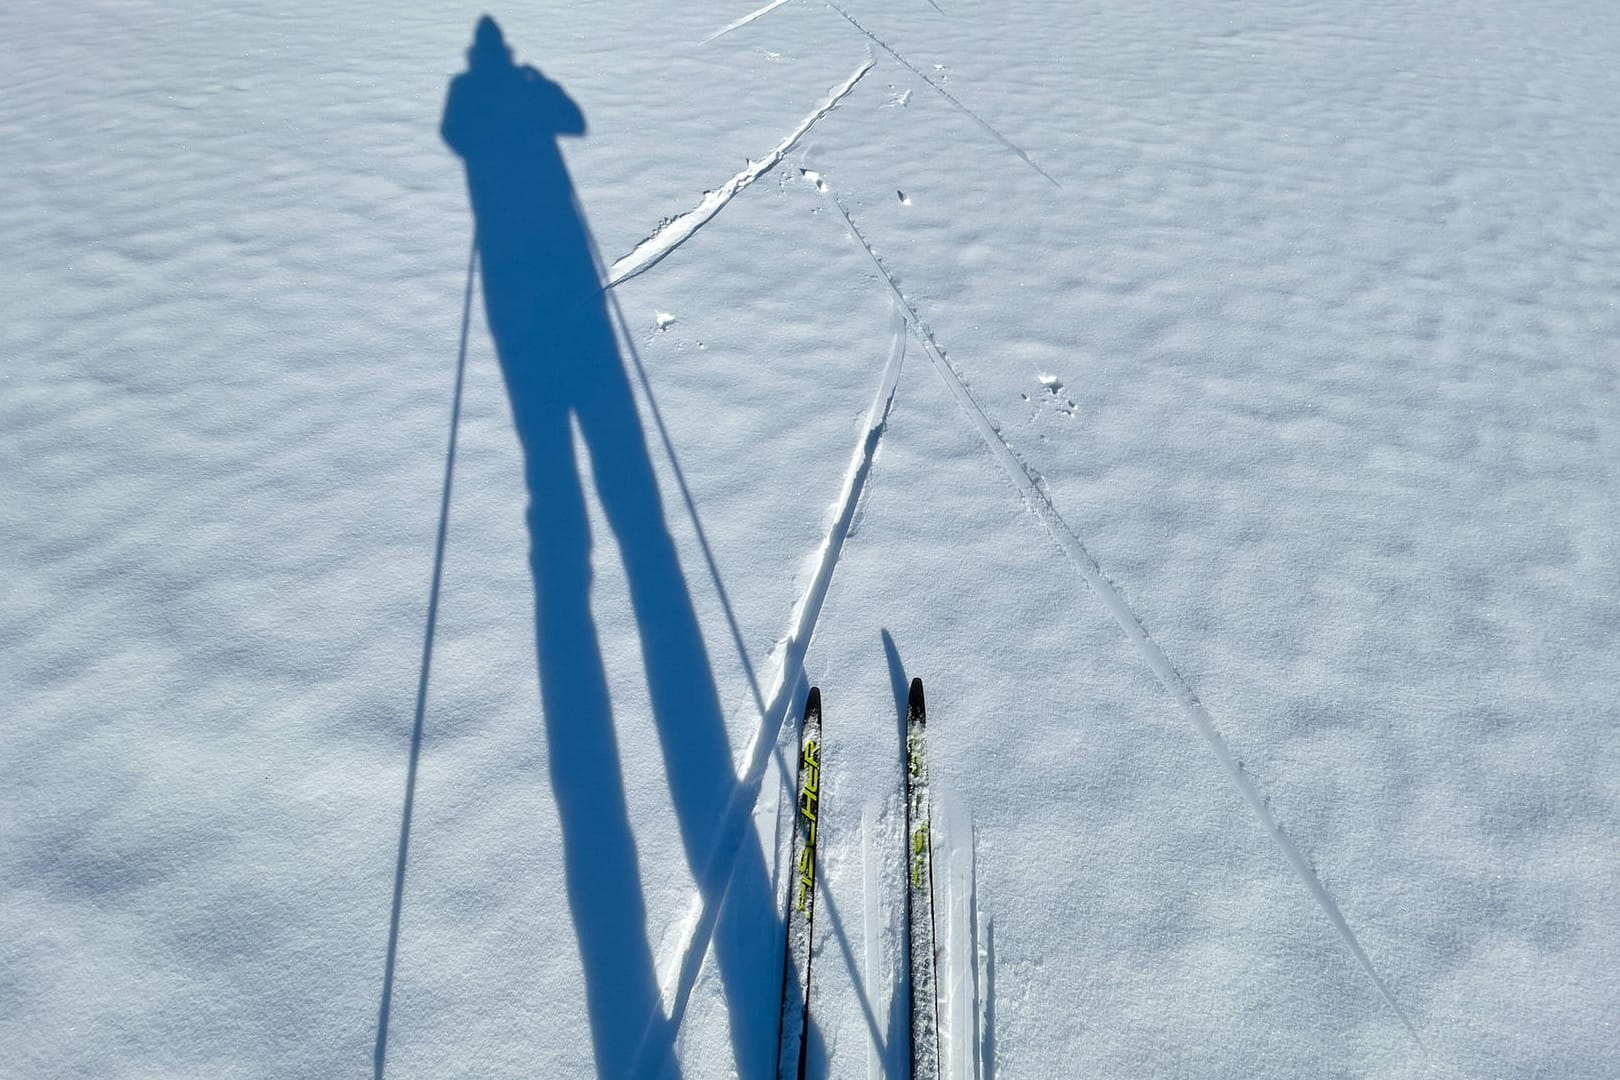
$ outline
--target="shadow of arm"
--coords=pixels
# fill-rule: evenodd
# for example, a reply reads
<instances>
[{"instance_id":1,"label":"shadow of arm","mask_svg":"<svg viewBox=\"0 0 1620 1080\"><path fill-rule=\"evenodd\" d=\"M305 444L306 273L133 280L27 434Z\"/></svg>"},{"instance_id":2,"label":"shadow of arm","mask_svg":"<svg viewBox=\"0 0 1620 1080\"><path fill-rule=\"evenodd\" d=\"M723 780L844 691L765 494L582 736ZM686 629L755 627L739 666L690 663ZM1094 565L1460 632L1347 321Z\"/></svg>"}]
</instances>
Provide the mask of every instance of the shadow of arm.
<instances>
[{"instance_id":1,"label":"shadow of arm","mask_svg":"<svg viewBox=\"0 0 1620 1080\"><path fill-rule=\"evenodd\" d=\"M465 95L464 77L458 76L452 79L446 95L446 101L440 127L441 138L456 154L464 158L468 156L467 124L463 102Z\"/></svg>"},{"instance_id":2,"label":"shadow of arm","mask_svg":"<svg viewBox=\"0 0 1620 1080\"><path fill-rule=\"evenodd\" d=\"M558 84L548 79L533 67L524 67L524 73L535 93L541 114L546 118L546 127L555 135L582 136L586 134L587 126L582 112L579 107Z\"/></svg>"}]
</instances>

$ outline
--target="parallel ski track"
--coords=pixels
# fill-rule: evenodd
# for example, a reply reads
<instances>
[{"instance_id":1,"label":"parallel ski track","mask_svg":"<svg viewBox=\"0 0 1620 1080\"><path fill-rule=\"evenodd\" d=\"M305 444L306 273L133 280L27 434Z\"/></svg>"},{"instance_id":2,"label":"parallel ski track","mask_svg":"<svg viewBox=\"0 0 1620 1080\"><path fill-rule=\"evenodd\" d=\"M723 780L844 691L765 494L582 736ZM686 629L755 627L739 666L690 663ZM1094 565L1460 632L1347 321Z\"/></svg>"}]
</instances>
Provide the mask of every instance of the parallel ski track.
<instances>
[{"instance_id":1,"label":"parallel ski track","mask_svg":"<svg viewBox=\"0 0 1620 1080\"><path fill-rule=\"evenodd\" d=\"M774 748L792 711L808 648L887 423L905 354L905 323L897 310L890 351L859 443L855 446L840 495L833 505L834 518L815 558L810 581L796 608L792 629L779 648L780 658L769 694L769 704L761 710L760 723L744 752L745 766L731 799L714 848L704 867L695 869L702 881L729 884ZM668 1017L651 1017L638 1054L636 1075L643 1075L652 1034L663 1022L678 1030L710 944L725 890L715 904L703 903L704 890L699 890L686 930L660 983ZM837 918L829 904L827 914Z\"/></svg>"},{"instance_id":2,"label":"parallel ski track","mask_svg":"<svg viewBox=\"0 0 1620 1080\"><path fill-rule=\"evenodd\" d=\"M962 412L1030 508L1094 592L1211 749L1222 768L1374 986L1416 1043L1424 1043L1357 939L1337 903L1301 851L1278 823L1265 798L1233 755L1215 721L1113 584L1109 581L1076 532L1069 526L1028 468L1008 444L935 341L933 333L854 222L844 205L827 187L820 185L855 239L868 255L907 317L910 327Z\"/></svg>"}]
</instances>

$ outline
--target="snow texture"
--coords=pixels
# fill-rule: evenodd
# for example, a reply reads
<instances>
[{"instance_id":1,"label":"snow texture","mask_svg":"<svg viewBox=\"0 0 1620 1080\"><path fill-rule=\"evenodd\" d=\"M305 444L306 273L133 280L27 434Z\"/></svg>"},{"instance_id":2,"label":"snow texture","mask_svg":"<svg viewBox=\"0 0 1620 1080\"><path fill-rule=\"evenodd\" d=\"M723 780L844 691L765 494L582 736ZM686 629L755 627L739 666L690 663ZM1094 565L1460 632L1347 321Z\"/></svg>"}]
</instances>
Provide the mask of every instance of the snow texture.
<instances>
[{"instance_id":1,"label":"snow texture","mask_svg":"<svg viewBox=\"0 0 1620 1080\"><path fill-rule=\"evenodd\" d=\"M503 11L448 4L13 0L0 11L0 709L0 1073L26 1078L768 1076L778 1023L795 721L811 683L824 692L825 740L809 1058L814 1077L905 1076L903 705L910 676L927 683L948 1076L1609 1077L1620 1075L1620 374L1620 8L1595 3L1031 0L528 3Z\"/></svg>"}]
</instances>

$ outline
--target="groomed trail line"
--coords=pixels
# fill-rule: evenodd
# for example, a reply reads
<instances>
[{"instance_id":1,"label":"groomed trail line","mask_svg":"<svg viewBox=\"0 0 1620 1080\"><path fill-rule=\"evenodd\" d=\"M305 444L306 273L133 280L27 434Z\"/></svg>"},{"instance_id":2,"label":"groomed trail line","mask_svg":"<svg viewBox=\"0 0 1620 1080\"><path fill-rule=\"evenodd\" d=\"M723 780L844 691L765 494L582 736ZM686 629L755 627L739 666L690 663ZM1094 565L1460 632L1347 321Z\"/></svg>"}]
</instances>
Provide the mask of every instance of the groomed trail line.
<instances>
[{"instance_id":1,"label":"groomed trail line","mask_svg":"<svg viewBox=\"0 0 1620 1080\"><path fill-rule=\"evenodd\" d=\"M733 197L777 165L782 159L815 124L833 110L876 63L869 51L866 60L842 83L833 90L825 101L762 158L749 161L748 166L716 189L707 192L697 206L667 221L609 267L603 289L611 289L654 266L716 215Z\"/></svg>"},{"instance_id":2,"label":"groomed trail line","mask_svg":"<svg viewBox=\"0 0 1620 1080\"><path fill-rule=\"evenodd\" d=\"M693 868L700 882L725 882L714 904L705 904L701 887L659 986L667 1015L651 1017L637 1054L636 1075L643 1075L655 1031L666 1023L677 1032L712 939L718 914L730 885L740 845L747 832L773 750L788 719L802 679L805 656L887 423L905 354L906 326L903 315L896 309L889 353L859 441L855 446L840 494L831 506L832 521L813 562L812 576L796 608L791 631L776 650L780 658L770 686L769 702L744 753L744 767L730 801L714 847L703 868Z\"/></svg>"},{"instance_id":3,"label":"groomed trail line","mask_svg":"<svg viewBox=\"0 0 1620 1080\"><path fill-rule=\"evenodd\" d=\"M862 246L906 315L911 328L963 413L1030 508L1062 550L1208 744L1219 763L1365 973L1413 1039L1421 1046L1423 1041L1363 949L1337 904L1309 863L1277 821L1266 800L1233 755L1215 721L1113 584L1104 576L1094 558L999 431L938 347L930 330L837 197L819 178L817 185L839 213L854 239Z\"/></svg>"}]
</instances>

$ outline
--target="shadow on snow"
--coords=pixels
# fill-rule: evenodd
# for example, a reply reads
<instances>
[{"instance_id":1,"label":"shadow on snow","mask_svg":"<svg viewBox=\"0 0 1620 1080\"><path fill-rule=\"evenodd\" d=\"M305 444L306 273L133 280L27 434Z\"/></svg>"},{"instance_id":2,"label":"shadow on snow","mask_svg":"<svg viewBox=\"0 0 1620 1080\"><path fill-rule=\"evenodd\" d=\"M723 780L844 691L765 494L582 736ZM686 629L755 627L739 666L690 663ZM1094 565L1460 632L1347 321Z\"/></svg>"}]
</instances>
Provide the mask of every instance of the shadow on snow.
<instances>
[{"instance_id":1,"label":"shadow on snow","mask_svg":"<svg viewBox=\"0 0 1620 1080\"><path fill-rule=\"evenodd\" d=\"M524 457L542 708L551 781L561 820L568 899L577 937L597 1076L678 1075L673 1032L661 1005L604 664L591 603L591 538L574 432L584 442L598 498L624 563L656 728L684 852L708 906L720 905L714 943L740 1075L763 1075L773 1066L781 972L782 934L762 851L749 828L731 873L703 880L737 781L711 666L666 520L631 386L610 318L594 247L556 139L586 134L585 117L566 93L532 66L516 64L497 24L487 16L479 21L465 71L451 81L440 132L465 165L485 310ZM382 1076L423 697L420 691L374 1069ZM438 580L436 571L422 675L425 687Z\"/></svg>"}]
</instances>

